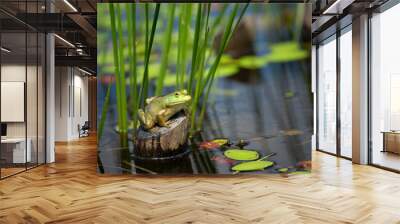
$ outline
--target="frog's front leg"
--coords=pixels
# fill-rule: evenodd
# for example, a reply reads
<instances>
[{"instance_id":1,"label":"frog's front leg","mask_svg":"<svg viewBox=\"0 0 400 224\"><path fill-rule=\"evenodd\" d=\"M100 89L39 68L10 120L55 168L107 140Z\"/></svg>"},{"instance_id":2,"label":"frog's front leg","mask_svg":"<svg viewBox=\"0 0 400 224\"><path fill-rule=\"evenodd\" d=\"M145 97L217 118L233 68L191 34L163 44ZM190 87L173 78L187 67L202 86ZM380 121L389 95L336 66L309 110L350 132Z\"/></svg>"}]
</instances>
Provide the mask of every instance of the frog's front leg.
<instances>
[{"instance_id":1,"label":"frog's front leg","mask_svg":"<svg viewBox=\"0 0 400 224\"><path fill-rule=\"evenodd\" d=\"M168 123L167 125L168 117L168 110L164 109L160 111L157 115L157 122L160 126L165 127L169 127Z\"/></svg>"},{"instance_id":2,"label":"frog's front leg","mask_svg":"<svg viewBox=\"0 0 400 224\"><path fill-rule=\"evenodd\" d=\"M191 107L189 106L185 107L184 106L183 111L185 115L190 115L191 113Z\"/></svg>"}]
</instances>

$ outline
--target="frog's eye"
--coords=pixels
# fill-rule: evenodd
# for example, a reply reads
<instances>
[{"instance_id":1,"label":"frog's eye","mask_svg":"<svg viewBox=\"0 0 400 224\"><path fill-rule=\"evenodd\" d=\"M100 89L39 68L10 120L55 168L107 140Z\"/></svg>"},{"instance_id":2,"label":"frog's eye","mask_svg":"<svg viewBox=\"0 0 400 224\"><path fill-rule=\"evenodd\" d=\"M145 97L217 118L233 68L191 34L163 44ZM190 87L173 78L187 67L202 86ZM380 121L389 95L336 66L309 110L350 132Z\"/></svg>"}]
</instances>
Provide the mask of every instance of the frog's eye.
<instances>
[{"instance_id":1,"label":"frog's eye","mask_svg":"<svg viewBox=\"0 0 400 224\"><path fill-rule=\"evenodd\" d=\"M175 96L179 96L179 93L175 93Z\"/></svg>"}]
</instances>

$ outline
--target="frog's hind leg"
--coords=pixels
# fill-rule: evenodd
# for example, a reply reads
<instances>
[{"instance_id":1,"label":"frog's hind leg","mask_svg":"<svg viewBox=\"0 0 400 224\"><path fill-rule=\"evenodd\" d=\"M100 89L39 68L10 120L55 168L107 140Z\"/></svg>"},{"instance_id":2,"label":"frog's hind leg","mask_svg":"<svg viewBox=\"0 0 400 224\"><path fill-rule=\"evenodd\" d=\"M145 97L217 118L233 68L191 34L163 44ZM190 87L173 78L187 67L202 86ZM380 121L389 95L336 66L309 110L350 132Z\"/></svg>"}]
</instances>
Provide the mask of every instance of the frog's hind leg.
<instances>
[{"instance_id":1,"label":"frog's hind leg","mask_svg":"<svg viewBox=\"0 0 400 224\"><path fill-rule=\"evenodd\" d=\"M139 109L138 112L138 118L141 124L145 126L146 122L145 114L143 110L141 109Z\"/></svg>"},{"instance_id":2,"label":"frog's hind leg","mask_svg":"<svg viewBox=\"0 0 400 224\"><path fill-rule=\"evenodd\" d=\"M140 122L143 126L145 129L149 129L153 127L154 126L154 122L152 118L151 120L151 117L145 115L147 114L141 109L139 109L138 112L138 117Z\"/></svg>"}]
</instances>

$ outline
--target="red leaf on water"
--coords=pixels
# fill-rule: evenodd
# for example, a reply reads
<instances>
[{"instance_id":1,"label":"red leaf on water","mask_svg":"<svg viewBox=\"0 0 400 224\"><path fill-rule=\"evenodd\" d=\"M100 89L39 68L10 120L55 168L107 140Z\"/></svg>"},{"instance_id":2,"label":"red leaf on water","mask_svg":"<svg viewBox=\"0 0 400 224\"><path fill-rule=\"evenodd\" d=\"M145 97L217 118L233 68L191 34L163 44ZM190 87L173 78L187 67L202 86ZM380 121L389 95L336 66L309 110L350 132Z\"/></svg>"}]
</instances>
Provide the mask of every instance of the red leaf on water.
<instances>
[{"instance_id":1,"label":"red leaf on water","mask_svg":"<svg viewBox=\"0 0 400 224\"><path fill-rule=\"evenodd\" d=\"M206 142L208 141L200 143L199 147L202 149L210 150L211 149L216 149L220 147L221 146L217 143L213 142Z\"/></svg>"},{"instance_id":2,"label":"red leaf on water","mask_svg":"<svg viewBox=\"0 0 400 224\"><path fill-rule=\"evenodd\" d=\"M210 159L213 161L218 162L216 163L222 164L231 165L235 163L235 161L225 157L221 156L214 156Z\"/></svg>"},{"instance_id":3,"label":"red leaf on water","mask_svg":"<svg viewBox=\"0 0 400 224\"><path fill-rule=\"evenodd\" d=\"M306 169L311 169L312 164L311 161L299 161L296 165L296 167Z\"/></svg>"}]
</instances>

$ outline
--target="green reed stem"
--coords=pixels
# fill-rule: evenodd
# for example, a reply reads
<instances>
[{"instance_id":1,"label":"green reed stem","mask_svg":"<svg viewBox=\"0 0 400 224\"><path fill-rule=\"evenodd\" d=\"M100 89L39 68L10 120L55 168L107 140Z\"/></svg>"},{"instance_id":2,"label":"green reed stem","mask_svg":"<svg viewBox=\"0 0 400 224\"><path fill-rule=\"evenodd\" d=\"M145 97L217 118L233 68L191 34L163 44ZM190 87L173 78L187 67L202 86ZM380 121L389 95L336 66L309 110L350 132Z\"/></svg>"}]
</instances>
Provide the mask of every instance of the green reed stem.
<instances>
[{"instance_id":1,"label":"green reed stem","mask_svg":"<svg viewBox=\"0 0 400 224\"><path fill-rule=\"evenodd\" d=\"M205 25L203 29L205 29L204 35L204 39L203 39L201 48L199 52L199 60L200 60L198 73L196 83L195 94L193 98L192 104L191 125L191 129L192 131L196 129L195 124L195 120L197 108L197 105L199 101L200 96L203 91L203 89L201 89L201 84L203 80L203 75L205 68L205 63L206 51L208 43L209 27L208 29L210 10L211 12L211 3L207 4L206 20Z\"/></svg>"},{"instance_id":2,"label":"green reed stem","mask_svg":"<svg viewBox=\"0 0 400 224\"><path fill-rule=\"evenodd\" d=\"M212 39L213 38L219 27L222 23L224 17L227 11L229 5L227 4L223 4L222 8L218 13L217 17L216 18L213 22L210 28L210 32L209 35ZM209 60L213 58L212 57L208 57L206 61L206 64L208 64Z\"/></svg>"},{"instance_id":3,"label":"green reed stem","mask_svg":"<svg viewBox=\"0 0 400 224\"><path fill-rule=\"evenodd\" d=\"M99 143L102 136L104 128L105 121L106 119L109 106L110 97L111 87L112 86L111 83L109 85L108 83L106 95L104 101L101 113L101 116L99 124L97 139Z\"/></svg>"},{"instance_id":4,"label":"green reed stem","mask_svg":"<svg viewBox=\"0 0 400 224\"><path fill-rule=\"evenodd\" d=\"M136 116L138 108L138 101L137 96L138 98L137 89L137 83L136 60L136 5L134 4L128 4L127 16L128 36L128 52L130 60L130 74L129 79L130 83L130 87L131 105L132 109L131 118L135 127L137 127L137 116Z\"/></svg>"},{"instance_id":5,"label":"green reed stem","mask_svg":"<svg viewBox=\"0 0 400 224\"><path fill-rule=\"evenodd\" d=\"M211 26L210 31L210 36L213 37L215 33L216 32L218 27L221 23L228 8L228 4L223 4L222 9L219 11L217 16Z\"/></svg>"},{"instance_id":6,"label":"green reed stem","mask_svg":"<svg viewBox=\"0 0 400 224\"><path fill-rule=\"evenodd\" d=\"M191 19L191 4L185 3L181 12L179 19L179 23L178 44L178 49L177 68L176 85L177 89L183 89L184 87L185 78L187 61L187 38L189 34L189 30Z\"/></svg>"},{"instance_id":7,"label":"green reed stem","mask_svg":"<svg viewBox=\"0 0 400 224\"><path fill-rule=\"evenodd\" d=\"M155 95L161 95L163 88L164 80L167 73L168 67L168 60L171 43L172 32L174 21L175 4L169 4L168 7L168 19L167 26L164 32L163 41L163 45L161 62L160 69L158 76Z\"/></svg>"},{"instance_id":8,"label":"green reed stem","mask_svg":"<svg viewBox=\"0 0 400 224\"><path fill-rule=\"evenodd\" d=\"M196 19L196 25L194 37L193 46L192 58L191 69L190 78L189 76L188 90L189 94L192 94L193 84L194 79L196 71L197 61L197 54L199 43L199 39L201 26L202 10L202 4L198 4L198 7Z\"/></svg>"},{"instance_id":9,"label":"green reed stem","mask_svg":"<svg viewBox=\"0 0 400 224\"><path fill-rule=\"evenodd\" d=\"M228 42L230 41L233 35L237 29L239 25L241 20L242 20L242 18L244 15L248 7L249 7L250 1L247 3L246 3L245 7L242 9L238 19L237 20L234 27L231 31L229 35Z\"/></svg>"},{"instance_id":10,"label":"green reed stem","mask_svg":"<svg viewBox=\"0 0 400 224\"><path fill-rule=\"evenodd\" d=\"M120 101L121 105L121 111L120 115L121 117L121 121L120 132L123 133L127 133L127 106L126 89L125 60L124 51L125 45L123 37L124 33L122 27L122 22L121 20L122 16L121 11L120 4L116 4L117 16L118 41L119 41L119 58L120 74L119 72L120 79L119 77L120 85L120 98L116 100Z\"/></svg>"},{"instance_id":11,"label":"green reed stem","mask_svg":"<svg viewBox=\"0 0 400 224\"><path fill-rule=\"evenodd\" d=\"M148 91L148 84L149 80L148 75L149 61L151 53L152 46L153 44L156 27L160 9L160 3L157 3L156 6L155 12L153 18L152 28L151 31L149 38L148 48L146 50L145 54L144 73L142 82L142 86L139 99L141 99L141 106L143 106L144 102L144 101L147 97Z\"/></svg>"},{"instance_id":12,"label":"green reed stem","mask_svg":"<svg viewBox=\"0 0 400 224\"><path fill-rule=\"evenodd\" d=\"M145 3L145 52L149 51L148 50L149 36L149 7L148 3Z\"/></svg>"},{"instance_id":13,"label":"green reed stem","mask_svg":"<svg viewBox=\"0 0 400 224\"><path fill-rule=\"evenodd\" d=\"M297 4L296 7L296 17L294 29L293 36L294 41L300 41L300 36L302 32L301 31L304 20L305 10L305 6L301 4Z\"/></svg>"},{"instance_id":14,"label":"green reed stem","mask_svg":"<svg viewBox=\"0 0 400 224\"><path fill-rule=\"evenodd\" d=\"M117 99L121 99L120 73L119 58L119 50L117 42L117 37L116 26L115 17L114 4L110 2L109 7L111 23L111 30L113 46L114 65L115 73L115 82L116 88L117 108L118 117L117 115L118 128L122 126L122 120L121 113L122 115L121 101Z\"/></svg>"},{"instance_id":15,"label":"green reed stem","mask_svg":"<svg viewBox=\"0 0 400 224\"><path fill-rule=\"evenodd\" d=\"M240 5L236 4L229 18L229 21L227 26L224 32L221 45L220 46L217 56L212 66L209 71L208 76L204 84L204 89L208 83L208 86L205 95L203 99L201 110L198 121L198 126L201 127L206 109L207 102L209 95L215 76L216 71L218 67L220 60L225 50L227 45L233 34L237 28L243 16L249 5L249 3L247 3L245 7L242 10L240 14L239 18L236 22L236 23L232 30L232 27L233 23Z\"/></svg>"},{"instance_id":16,"label":"green reed stem","mask_svg":"<svg viewBox=\"0 0 400 224\"><path fill-rule=\"evenodd\" d=\"M183 63L181 58L182 56L182 49L184 49L183 42L182 44L183 34L184 16L185 12L184 11L185 3L184 6L180 7L179 23L178 28L178 44L177 49L178 47L177 59L177 63L176 68L177 66L176 77L176 89L181 89L180 81L181 79L180 77L182 73L181 68L182 63Z\"/></svg>"}]
</instances>

